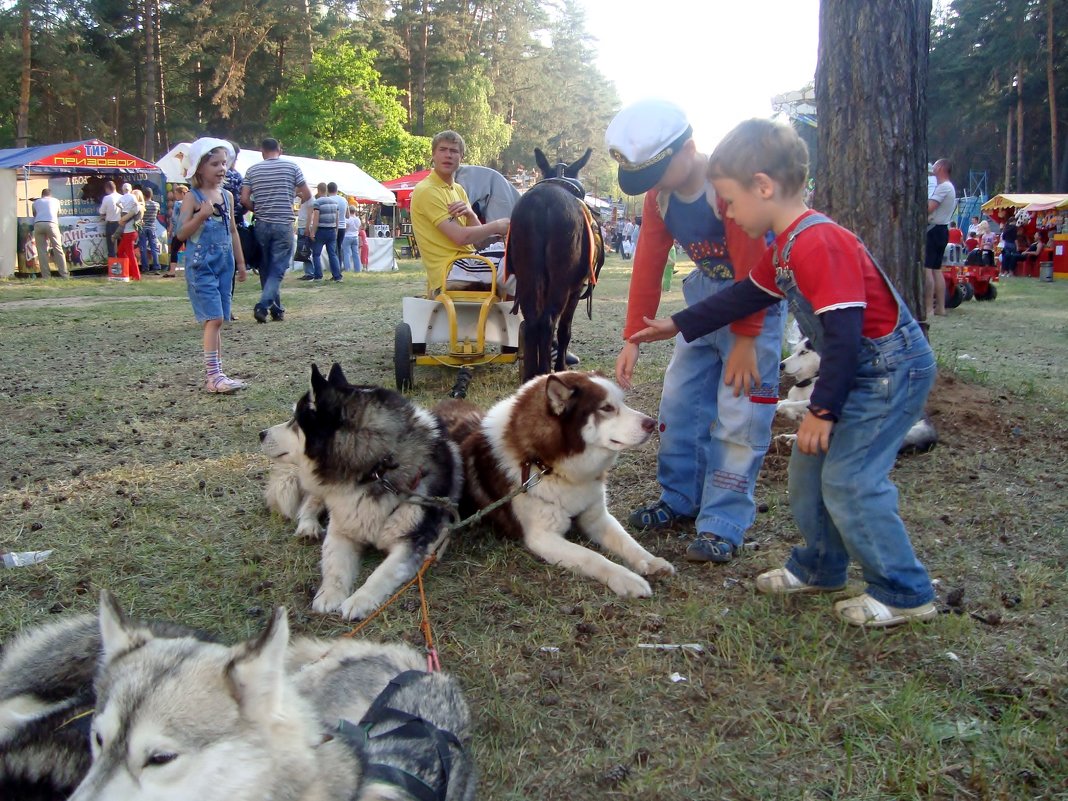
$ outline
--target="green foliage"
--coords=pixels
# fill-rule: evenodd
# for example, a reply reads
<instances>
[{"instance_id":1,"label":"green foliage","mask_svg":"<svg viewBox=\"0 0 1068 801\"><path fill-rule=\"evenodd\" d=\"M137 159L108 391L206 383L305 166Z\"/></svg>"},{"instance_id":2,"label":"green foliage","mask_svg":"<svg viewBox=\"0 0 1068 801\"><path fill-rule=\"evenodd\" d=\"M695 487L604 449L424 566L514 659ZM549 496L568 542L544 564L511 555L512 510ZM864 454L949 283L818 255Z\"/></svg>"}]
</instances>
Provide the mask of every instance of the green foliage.
<instances>
[{"instance_id":1,"label":"green foliage","mask_svg":"<svg viewBox=\"0 0 1068 801\"><path fill-rule=\"evenodd\" d=\"M988 172L988 195L1005 190L1005 155L1007 118L1012 114L1014 130L1010 156L1016 164L1015 112L1017 103L1016 81L1020 81L1024 107L1024 153L1021 177L1007 191L1053 192L1059 180L1052 167L1049 99L1046 66L1049 43L1047 39L1047 14L1051 8L1054 16L1054 66L1058 115L1060 119L1059 146L1062 157L1066 149L1065 112L1068 108L1068 38L1063 21L1068 13L1068 0L950 0L932 23L928 97L929 161L946 155L955 163L954 182L966 190L969 170Z\"/></svg>"},{"instance_id":2,"label":"green foliage","mask_svg":"<svg viewBox=\"0 0 1068 801\"><path fill-rule=\"evenodd\" d=\"M404 129L405 111L399 102L400 90L383 84L373 65L375 54L340 41L314 54L309 72L295 81L272 105L271 114L273 129L290 152L327 159L355 162L374 177L384 180L415 170L427 162L430 143L423 137L414 137Z\"/></svg>"},{"instance_id":3,"label":"green foliage","mask_svg":"<svg viewBox=\"0 0 1068 801\"><path fill-rule=\"evenodd\" d=\"M480 65L473 65L471 69L460 72L449 86L448 92L439 99L431 99L426 106L426 130L428 135L446 129L462 132L466 146L465 161L474 164L486 164L493 161L508 144L512 131L502 117L492 111L490 103L492 88L489 78L483 73Z\"/></svg>"}]
</instances>

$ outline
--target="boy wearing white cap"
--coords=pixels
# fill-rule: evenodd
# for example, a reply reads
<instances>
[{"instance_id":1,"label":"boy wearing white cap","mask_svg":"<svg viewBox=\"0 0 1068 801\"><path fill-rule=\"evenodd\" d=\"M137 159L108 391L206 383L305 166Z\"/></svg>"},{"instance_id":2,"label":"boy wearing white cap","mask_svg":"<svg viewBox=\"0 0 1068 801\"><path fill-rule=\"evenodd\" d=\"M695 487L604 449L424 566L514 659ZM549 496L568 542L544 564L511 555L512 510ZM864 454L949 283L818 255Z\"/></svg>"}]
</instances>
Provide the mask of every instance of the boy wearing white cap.
<instances>
[{"instance_id":1,"label":"boy wearing white cap","mask_svg":"<svg viewBox=\"0 0 1068 801\"><path fill-rule=\"evenodd\" d=\"M663 528L693 519L698 534L685 553L691 561L729 562L755 519L754 485L770 440L778 393L778 370L785 313L778 304L690 343L679 336L664 378L659 416L660 442L657 476L662 492L659 501L633 511L628 520L639 529ZM646 327L642 318L654 316L660 300L664 266L673 243L677 240L697 267L683 281L683 294L691 306L747 277L766 247L763 237L752 238L725 215L723 205L706 179L707 157L697 152L684 111L664 100L647 100L632 105L619 112L606 131L606 143L618 166L619 187L628 194L645 193L642 233L635 253L623 339ZM616 363L616 381L629 389L639 352L636 343L625 342Z\"/></svg>"}]
</instances>

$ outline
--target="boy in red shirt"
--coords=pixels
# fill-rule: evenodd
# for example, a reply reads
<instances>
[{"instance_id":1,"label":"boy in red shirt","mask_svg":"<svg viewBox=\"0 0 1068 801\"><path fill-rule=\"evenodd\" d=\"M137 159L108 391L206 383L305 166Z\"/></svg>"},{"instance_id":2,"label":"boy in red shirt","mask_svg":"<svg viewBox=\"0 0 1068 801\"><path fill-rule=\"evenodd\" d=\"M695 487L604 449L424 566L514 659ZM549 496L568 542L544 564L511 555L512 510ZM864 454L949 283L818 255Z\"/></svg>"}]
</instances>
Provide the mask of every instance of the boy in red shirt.
<instances>
[{"instance_id":1,"label":"boy in red shirt","mask_svg":"<svg viewBox=\"0 0 1068 801\"><path fill-rule=\"evenodd\" d=\"M636 344L677 335L692 340L785 297L803 331L823 358L808 413L800 425L789 468L789 503L806 544L794 548L785 567L759 575L756 587L763 593L784 594L839 591L845 586L850 559L859 562L868 588L864 594L834 604L837 616L849 624L871 627L893 626L910 620L927 620L937 616L929 574L917 559L897 510L897 491L888 476L907 431L920 415L936 374L935 358L920 329L888 279L855 235L805 206L803 196L808 163L807 147L790 127L766 120L750 120L736 127L715 150L709 162L709 175L731 218L751 235L772 228L777 238L746 280L665 320L646 319L648 327L629 338Z\"/></svg>"}]
</instances>

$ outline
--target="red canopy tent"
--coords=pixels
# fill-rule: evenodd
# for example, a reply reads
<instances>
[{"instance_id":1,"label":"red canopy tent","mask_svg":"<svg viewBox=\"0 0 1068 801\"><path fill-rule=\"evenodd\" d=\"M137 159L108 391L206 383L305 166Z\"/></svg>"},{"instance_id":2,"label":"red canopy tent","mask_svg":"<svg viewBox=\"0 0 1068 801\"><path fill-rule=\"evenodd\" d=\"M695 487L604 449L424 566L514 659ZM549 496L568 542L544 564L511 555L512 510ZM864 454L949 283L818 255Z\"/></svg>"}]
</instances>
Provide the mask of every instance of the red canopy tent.
<instances>
[{"instance_id":1,"label":"red canopy tent","mask_svg":"<svg viewBox=\"0 0 1068 801\"><path fill-rule=\"evenodd\" d=\"M385 187L393 191L397 199L397 205L402 208L407 209L410 207L410 200L412 192L417 184L427 177L431 171L427 169L399 177L389 181L381 182Z\"/></svg>"}]
</instances>

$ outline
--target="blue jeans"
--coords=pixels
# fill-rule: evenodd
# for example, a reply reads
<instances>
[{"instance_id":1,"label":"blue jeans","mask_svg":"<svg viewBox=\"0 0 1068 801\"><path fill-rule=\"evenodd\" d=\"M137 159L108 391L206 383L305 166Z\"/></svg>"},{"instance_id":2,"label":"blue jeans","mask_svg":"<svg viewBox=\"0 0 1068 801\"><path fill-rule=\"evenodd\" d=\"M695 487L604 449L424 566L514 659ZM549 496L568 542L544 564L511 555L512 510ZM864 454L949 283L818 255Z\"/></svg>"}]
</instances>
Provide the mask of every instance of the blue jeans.
<instances>
[{"instance_id":1,"label":"blue jeans","mask_svg":"<svg viewBox=\"0 0 1068 801\"><path fill-rule=\"evenodd\" d=\"M356 272L360 272L362 269L358 236L347 236L342 243L342 251L344 263L344 269Z\"/></svg>"},{"instance_id":2,"label":"blue jeans","mask_svg":"<svg viewBox=\"0 0 1068 801\"><path fill-rule=\"evenodd\" d=\"M151 256L152 270L157 271L161 270L158 258L158 249L156 232L153 223L146 223L139 234L139 246L141 262L141 268L145 270L149 269L149 256Z\"/></svg>"},{"instance_id":3,"label":"blue jeans","mask_svg":"<svg viewBox=\"0 0 1068 801\"><path fill-rule=\"evenodd\" d=\"M810 456L794 448L789 467L789 490L791 509L806 544L794 548L785 567L804 582L817 586L836 587L845 584L849 559L855 559L861 566L869 595L892 607L911 608L930 602L934 596L928 574L915 555L897 508L898 493L889 475L907 431L920 416L936 375L935 359L917 323L908 317L894 332L876 341L863 339L857 375L839 419L833 428L828 453Z\"/></svg>"},{"instance_id":4,"label":"blue jeans","mask_svg":"<svg viewBox=\"0 0 1068 801\"><path fill-rule=\"evenodd\" d=\"M323 276L321 258L322 251L325 245L328 256L330 270L333 278L340 279L341 275L340 261L337 249L337 237L335 228L318 228L313 241L313 255L314 277L320 280Z\"/></svg>"},{"instance_id":5,"label":"blue jeans","mask_svg":"<svg viewBox=\"0 0 1068 801\"><path fill-rule=\"evenodd\" d=\"M261 261L260 276L262 291L258 305L266 309L280 312L284 311L280 297L280 287L286 272L291 264L294 250L293 224L285 223L272 223L257 221L255 225L255 234L261 249Z\"/></svg>"},{"instance_id":6,"label":"blue jeans","mask_svg":"<svg viewBox=\"0 0 1068 801\"><path fill-rule=\"evenodd\" d=\"M778 394L779 363L785 314L782 303L768 308L761 334L756 339L757 362L762 384L751 396L734 397L733 389L723 383L723 370L736 336L726 327L688 343L680 336L676 337L673 355L665 374L659 414L660 436L657 477L662 489L661 499L678 514L696 517L697 532L714 534L739 546L755 518L754 487L769 442ZM688 306L733 285L733 279L712 279L696 269L682 283Z\"/></svg>"}]
</instances>

